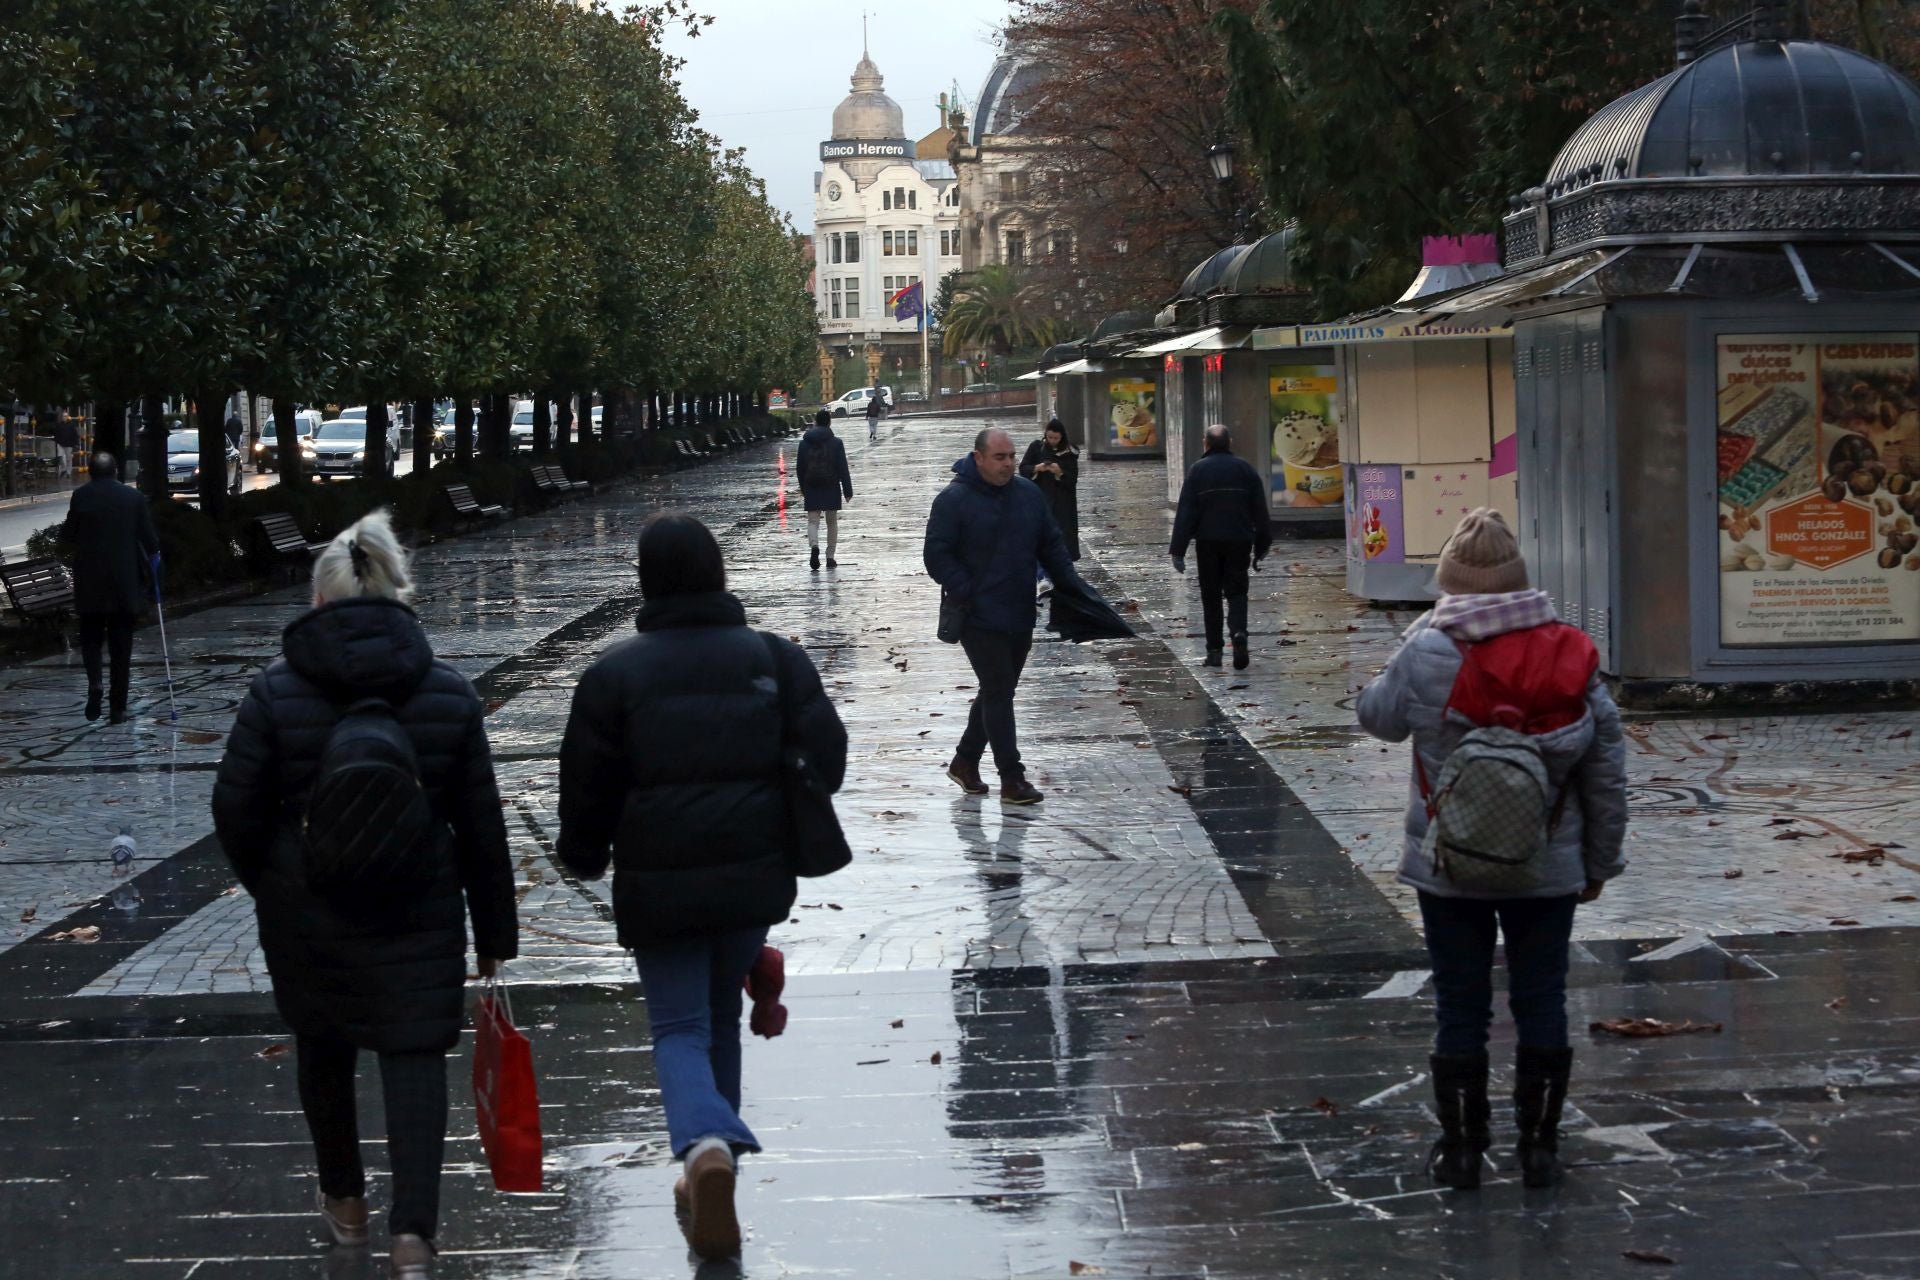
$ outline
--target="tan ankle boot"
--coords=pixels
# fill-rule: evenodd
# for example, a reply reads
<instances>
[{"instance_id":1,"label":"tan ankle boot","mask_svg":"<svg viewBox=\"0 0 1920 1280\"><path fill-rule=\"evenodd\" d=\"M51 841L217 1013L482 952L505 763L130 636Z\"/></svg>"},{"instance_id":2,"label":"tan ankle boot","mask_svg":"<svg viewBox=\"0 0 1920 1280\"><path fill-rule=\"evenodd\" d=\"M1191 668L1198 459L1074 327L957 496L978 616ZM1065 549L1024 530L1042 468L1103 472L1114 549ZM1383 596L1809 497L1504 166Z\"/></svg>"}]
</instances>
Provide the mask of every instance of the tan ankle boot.
<instances>
[{"instance_id":1,"label":"tan ankle boot","mask_svg":"<svg viewBox=\"0 0 1920 1280\"><path fill-rule=\"evenodd\" d=\"M705 1260L722 1260L738 1256L741 1245L741 1235L734 1204L736 1175L732 1153L725 1141L703 1140L690 1152L686 1164L689 1212L686 1233L690 1248Z\"/></svg>"},{"instance_id":2,"label":"tan ankle boot","mask_svg":"<svg viewBox=\"0 0 1920 1280\"><path fill-rule=\"evenodd\" d=\"M318 1206L330 1237L336 1245L354 1247L367 1245L369 1238L368 1232L369 1212L367 1202L363 1196L337 1198L326 1195L323 1191L318 1194Z\"/></svg>"}]
</instances>

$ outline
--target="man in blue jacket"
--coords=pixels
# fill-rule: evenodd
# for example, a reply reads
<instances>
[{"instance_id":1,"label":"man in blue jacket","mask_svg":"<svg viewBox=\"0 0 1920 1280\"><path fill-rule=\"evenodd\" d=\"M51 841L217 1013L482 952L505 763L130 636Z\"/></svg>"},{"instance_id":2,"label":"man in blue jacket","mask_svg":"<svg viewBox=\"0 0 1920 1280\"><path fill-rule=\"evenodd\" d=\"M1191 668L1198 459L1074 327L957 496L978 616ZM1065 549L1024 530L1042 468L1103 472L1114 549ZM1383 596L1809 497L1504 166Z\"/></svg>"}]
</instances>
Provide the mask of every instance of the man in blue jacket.
<instances>
[{"instance_id":1,"label":"man in blue jacket","mask_svg":"<svg viewBox=\"0 0 1920 1280\"><path fill-rule=\"evenodd\" d=\"M1205 430L1205 455L1188 470L1178 502L1170 550L1175 568L1184 574L1188 542L1195 542L1206 642L1205 666L1223 665L1222 604L1224 599L1236 670L1249 666L1248 629L1249 560L1255 568L1271 547L1271 534L1267 491L1255 468L1232 454L1229 428L1216 423Z\"/></svg>"},{"instance_id":2,"label":"man in blue jacket","mask_svg":"<svg viewBox=\"0 0 1920 1280\"><path fill-rule=\"evenodd\" d=\"M935 499L928 520L922 557L927 571L965 615L960 641L976 677L977 695L947 775L972 796L989 792L978 765L989 742L1001 781L1002 803L1026 805L1045 799L1026 779L1017 743L1013 696L1030 649L1037 616L1033 567L1037 561L1058 585L1095 595L1079 577L1042 491L1018 473L1016 448L1009 433L991 427L977 434L973 452L954 465L955 477Z\"/></svg>"}]
</instances>

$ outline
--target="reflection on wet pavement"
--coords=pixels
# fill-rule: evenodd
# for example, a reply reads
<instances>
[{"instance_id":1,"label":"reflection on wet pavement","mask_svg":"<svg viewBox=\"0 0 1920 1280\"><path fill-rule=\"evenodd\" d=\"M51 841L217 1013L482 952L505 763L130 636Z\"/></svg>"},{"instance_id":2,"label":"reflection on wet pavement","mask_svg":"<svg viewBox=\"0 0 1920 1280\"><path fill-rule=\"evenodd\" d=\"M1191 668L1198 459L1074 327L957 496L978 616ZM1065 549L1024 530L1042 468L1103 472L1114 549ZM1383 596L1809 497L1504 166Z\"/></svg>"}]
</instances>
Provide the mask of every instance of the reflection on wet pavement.
<instances>
[{"instance_id":1,"label":"reflection on wet pavement","mask_svg":"<svg viewBox=\"0 0 1920 1280\"><path fill-rule=\"evenodd\" d=\"M784 505L788 445L773 445L421 551L421 611L442 653L474 678L488 702L526 926L515 1007L536 1043L550 1189L509 1198L490 1190L463 1087L456 1086L440 1276L1609 1276L1644 1269L1626 1250L1674 1257L1679 1275L1883 1277L1920 1275L1920 1237L1910 1228L1920 1055L1910 924L1913 755L1894 714L1636 720L1634 868L1583 920L1570 983L1574 1023L1627 1015L1722 1024L1721 1033L1640 1041L1579 1037L1563 1189L1542 1198L1513 1179L1504 1107L1496 1107L1494 1173L1479 1196L1440 1195L1426 1183L1426 962L1391 870L1405 763L1352 731L1347 702L1411 615L1364 610L1340 592L1334 548L1283 543L1256 584L1256 666L1243 674L1201 669L1194 585L1166 568L1157 464L1096 464L1083 472L1087 575L1114 598L1138 601L1139 639L1086 646L1039 642L1017 708L1045 806L1017 811L963 797L942 775L972 692L963 658L932 638L933 591L918 563L925 508L977 421L900 418L878 446L848 438L857 473L837 572L807 572L803 525ZM155 652L143 634L132 727L85 726L70 658L0 672L0 1077L0 1241L10 1275L382 1276L384 1261L321 1249L309 1211L312 1177L285 1034L267 999L246 896L233 890L205 818L210 772L239 696L303 601L298 588L172 622L181 726L168 726ZM740 1200L750 1239L740 1268L695 1267L672 1225L668 1156L633 967L613 941L603 884L578 884L552 864L557 745L577 673L632 624L632 536L660 505L691 509L722 536L732 582L757 623L805 643L850 727L854 761L840 806L857 858L847 874L808 884L777 941L789 954L788 1034L746 1046L747 1109L769 1152L744 1164ZM122 824L140 841L131 874L116 877L103 855ZM88 923L103 931L92 945L50 936ZM385 1154L373 1153L374 1203L383 1206ZM370 1087L365 1133L382 1133ZM1512 1046L1496 1028L1496 1074Z\"/></svg>"}]
</instances>

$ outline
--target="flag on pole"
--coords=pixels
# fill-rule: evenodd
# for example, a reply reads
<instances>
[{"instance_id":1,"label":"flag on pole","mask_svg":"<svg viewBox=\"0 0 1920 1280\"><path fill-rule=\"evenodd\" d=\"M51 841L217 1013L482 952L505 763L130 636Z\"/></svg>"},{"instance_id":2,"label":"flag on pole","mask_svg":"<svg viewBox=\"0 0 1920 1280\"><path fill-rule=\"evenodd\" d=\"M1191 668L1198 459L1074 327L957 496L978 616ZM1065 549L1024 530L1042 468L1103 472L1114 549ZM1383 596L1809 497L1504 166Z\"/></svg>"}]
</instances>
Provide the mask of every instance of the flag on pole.
<instances>
[{"instance_id":1,"label":"flag on pole","mask_svg":"<svg viewBox=\"0 0 1920 1280\"><path fill-rule=\"evenodd\" d=\"M920 318L924 324L923 286L921 282L915 282L889 296L888 302L893 318L901 320L912 318Z\"/></svg>"}]
</instances>

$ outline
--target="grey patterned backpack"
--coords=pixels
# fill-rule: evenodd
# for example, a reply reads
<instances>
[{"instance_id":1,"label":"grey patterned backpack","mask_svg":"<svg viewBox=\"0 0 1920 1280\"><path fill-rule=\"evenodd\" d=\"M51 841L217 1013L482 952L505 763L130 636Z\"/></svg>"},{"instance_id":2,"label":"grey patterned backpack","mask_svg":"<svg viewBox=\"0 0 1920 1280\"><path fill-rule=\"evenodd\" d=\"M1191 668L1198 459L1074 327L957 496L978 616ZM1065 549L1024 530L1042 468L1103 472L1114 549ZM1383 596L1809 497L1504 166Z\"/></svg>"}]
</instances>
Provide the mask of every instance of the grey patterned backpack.
<instances>
[{"instance_id":1,"label":"grey patterned backpack","mask_svg":"<svg viewBox=\"0 0 1920 1280\"><path fill-rule=\"evenodd\" d=\"M1556 800L1538 739L1533 735L1498 725L1473 728L1446 758L1436 785L1429 786L1416 752L1416 766L1428 818L1422 849L1433 861L1435 875L1467 893L1506 896L1527 894L1541 887L1543 855L1559 817L1565 793Z\"/></svg>"}]
</instances>

